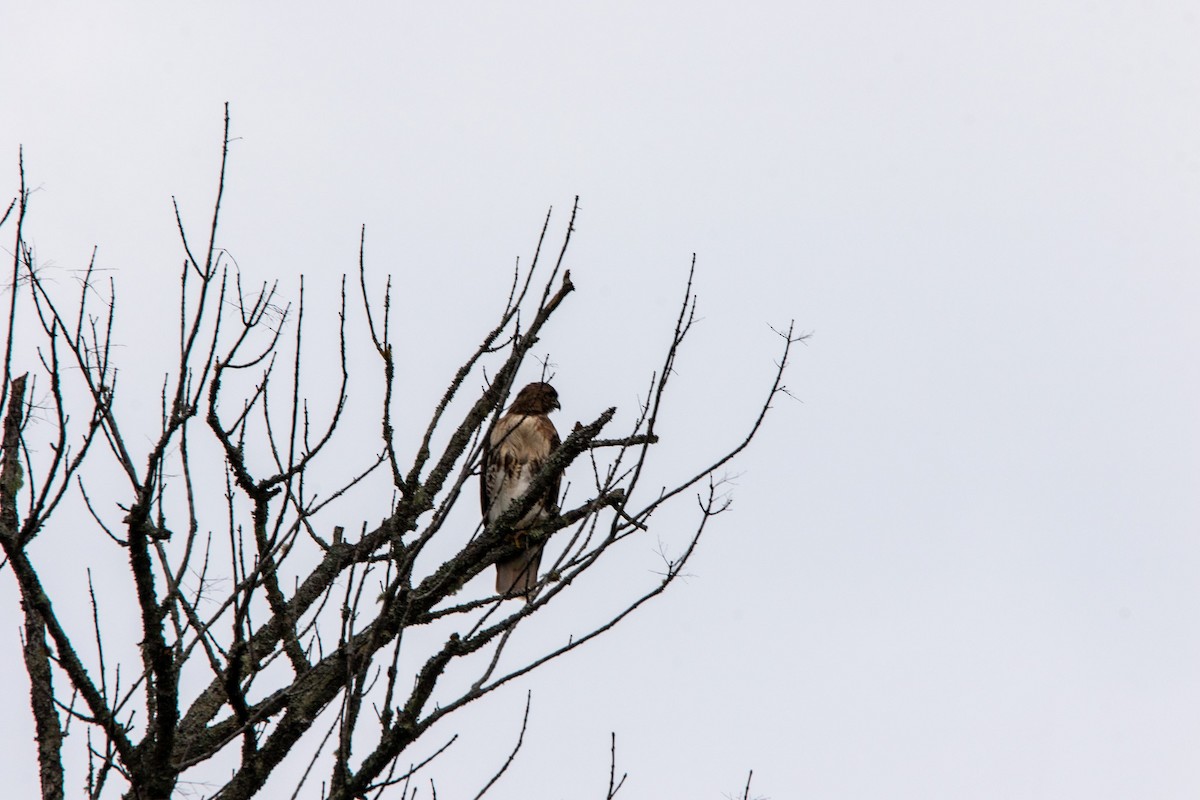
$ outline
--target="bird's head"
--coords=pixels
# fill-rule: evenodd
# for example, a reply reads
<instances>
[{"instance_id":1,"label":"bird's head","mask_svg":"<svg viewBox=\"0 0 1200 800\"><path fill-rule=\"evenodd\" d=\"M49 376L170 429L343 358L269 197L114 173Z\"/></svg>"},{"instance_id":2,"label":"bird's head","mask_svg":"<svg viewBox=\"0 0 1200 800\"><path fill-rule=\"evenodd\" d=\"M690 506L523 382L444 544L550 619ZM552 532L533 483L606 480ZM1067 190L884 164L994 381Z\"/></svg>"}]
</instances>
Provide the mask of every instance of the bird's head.
<instances>
[{"instance_id":1,"label":"bird's head","mask_svg":"<svg viewBox=\"0 0 1200 800\"><path fill-rule=\"evenodd\" d=\"M535 382L527 385L519 392L509 409L510 413L514 413L530 415L547 414L556 409L561 409L557 391L549 383L541 382Z\"/></svg>"}]
</instances>

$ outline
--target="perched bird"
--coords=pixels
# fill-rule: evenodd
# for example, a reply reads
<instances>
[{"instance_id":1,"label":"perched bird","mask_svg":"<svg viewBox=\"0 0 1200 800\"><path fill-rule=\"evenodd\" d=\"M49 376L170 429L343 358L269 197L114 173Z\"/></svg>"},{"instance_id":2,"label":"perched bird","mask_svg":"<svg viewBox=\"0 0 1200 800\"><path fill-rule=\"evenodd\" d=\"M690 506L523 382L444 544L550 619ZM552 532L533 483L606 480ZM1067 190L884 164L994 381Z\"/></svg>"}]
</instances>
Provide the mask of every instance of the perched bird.
<instances>
[{"instance_id":1,"label":"perched bird","mask_svg":"<svg viewBox=\"0 0 1200 800\"><path fill-rule=\"evenodd\" d=\"M535 382L524 387L494 429L484 447L480 486L482 512L488 526L500 518L511 503L523 497L548 457L560 443L559 435L547 414L561 408L556 390L546 382ZM524 549L512 558L497 563L496 591L501 594L516 593L529 597L537 582L542 546L526 543ZM560 475L554 477L545 491L513 527L518 544L524 539L521 532L553 514L556 507L561 481Z\"/></svg>"}]
</instances>

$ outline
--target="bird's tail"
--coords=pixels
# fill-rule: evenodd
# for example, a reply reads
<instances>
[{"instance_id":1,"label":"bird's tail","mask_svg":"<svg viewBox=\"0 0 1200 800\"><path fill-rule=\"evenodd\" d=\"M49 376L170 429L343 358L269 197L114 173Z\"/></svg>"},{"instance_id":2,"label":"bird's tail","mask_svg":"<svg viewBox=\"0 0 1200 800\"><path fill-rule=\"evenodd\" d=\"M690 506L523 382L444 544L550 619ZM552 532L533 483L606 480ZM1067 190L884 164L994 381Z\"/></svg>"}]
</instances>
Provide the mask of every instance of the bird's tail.
<instances>
[{"instance_id":1,"label":"bird's tail","mask_svg":"<svg viewBox=\"0 0 1200 800\"><path fill-rule=\"evenodd\" d=\"M512 593L524 595L528 599L538 581L538 573L542 551L542 547L535 547L522 552L508 560L497 562L496 591L501 594L508 594Z\"/></svg>"}]
</instances>

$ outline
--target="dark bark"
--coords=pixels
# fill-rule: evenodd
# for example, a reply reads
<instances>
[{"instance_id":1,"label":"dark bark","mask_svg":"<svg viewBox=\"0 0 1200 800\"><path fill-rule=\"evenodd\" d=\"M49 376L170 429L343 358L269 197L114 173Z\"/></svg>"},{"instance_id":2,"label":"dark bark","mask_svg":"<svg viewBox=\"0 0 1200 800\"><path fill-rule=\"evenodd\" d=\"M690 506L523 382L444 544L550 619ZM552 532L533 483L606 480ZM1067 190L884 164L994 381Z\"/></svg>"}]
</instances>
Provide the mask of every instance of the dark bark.
<instances>
[{"instance_id":1,"label":"dark bark","mask_svg":"<svg viewBox=\"0 0 1200 800\"><path fill-rule=\"evenodd\" d=\"M30 683L30 703L35 725L42 800L60 800L63 796L62 731L55 703L50 657L45 638L45 624L34 603L28 602L22 586L22 608L24 615L24 635L23 656ZM3 449L0 458L0 535L7 553L23 546L20 540L20 522L16 499L24 481L20 457L20 437L23 420L27 373L14 378L9 388L3 434Z\"/></svg>"}]
</instances>

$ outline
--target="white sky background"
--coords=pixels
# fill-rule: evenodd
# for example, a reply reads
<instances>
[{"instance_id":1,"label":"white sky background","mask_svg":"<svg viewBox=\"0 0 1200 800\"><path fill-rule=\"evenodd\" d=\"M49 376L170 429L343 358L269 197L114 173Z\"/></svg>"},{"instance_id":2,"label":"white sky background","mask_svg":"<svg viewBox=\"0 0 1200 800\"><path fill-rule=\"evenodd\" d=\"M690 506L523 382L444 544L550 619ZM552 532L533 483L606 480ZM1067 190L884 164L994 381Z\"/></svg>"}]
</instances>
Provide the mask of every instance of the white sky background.
<instances>
[{"instance_id":1,"label":"white sky background","mask_svg":"<svg viewBox=\"0 0 1200 800\"><path fill-rule=\"evenodd\" d=\"M18 144L37 192L30 226L40 259L66 271L84 265L94 244L119 283L125 391L141 393L153 418L165 362L147 342L172 319L179 257L169 197L201 231L215 184L223 101L231 102L234 137L221 242L254 281L279 277L292 295L300 272L322 301L355 263L359 225L366 223L369 267L398 280L415 415L428 406L499 307L515 257L527 258L548 205L561 225L576 193L583 203L569 262L578 290L544 339L564 402L560 430L613 404L630 413L660 355L693 251L702 320L679 367L678 410L664 434L664 481L735 441L767 388L778 343L767 324L814 331L786 382L801 402L780 402L764 435L735 467L734 504L705 541L688 580L602 640L489 698L434 736L463 735L435 775L441 797L472 796L512 745L527 687L535 691L525 748L492 797L584 798L604 793L610 731L616 731L624 798L721 798L755 770L754 793L774 798L1194 798L1200 790L1200 507L1200 349L1200 19L1190 3L847 4L528 3L335 7L10 4L0 13L0 164L5 196L15 194ZM37 777L10 580L5 574L2 664L10 671L0 775L31 797ZM651 575L654 541L605 574L613 591ZM85 552L98 533L60 529L42 534L40 564L62 549ZM677 541L687 518L663 519L654 535ZM602 609L608 588L598 582L580 591ZM378 363L362 361L352 378L369 386Z\"/></svg>"}]
</instances>

